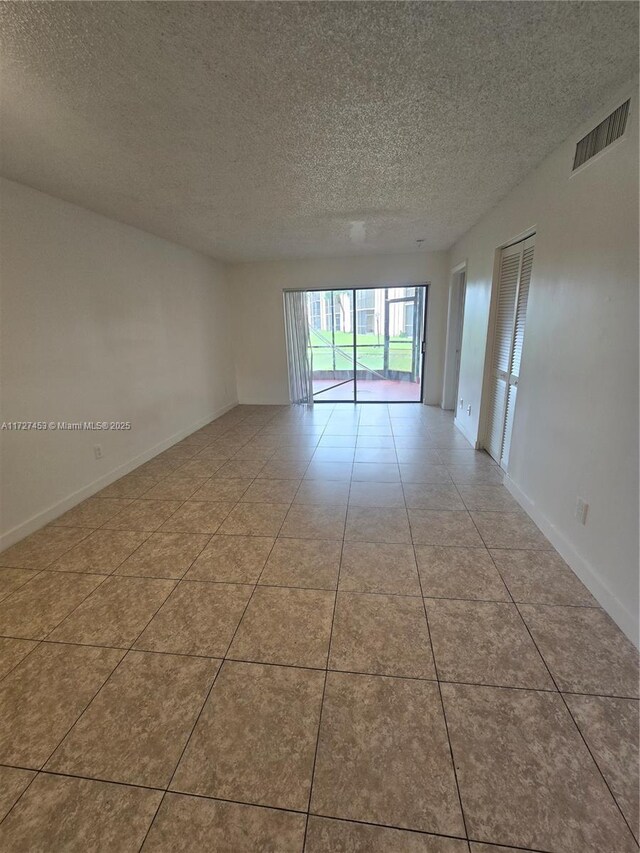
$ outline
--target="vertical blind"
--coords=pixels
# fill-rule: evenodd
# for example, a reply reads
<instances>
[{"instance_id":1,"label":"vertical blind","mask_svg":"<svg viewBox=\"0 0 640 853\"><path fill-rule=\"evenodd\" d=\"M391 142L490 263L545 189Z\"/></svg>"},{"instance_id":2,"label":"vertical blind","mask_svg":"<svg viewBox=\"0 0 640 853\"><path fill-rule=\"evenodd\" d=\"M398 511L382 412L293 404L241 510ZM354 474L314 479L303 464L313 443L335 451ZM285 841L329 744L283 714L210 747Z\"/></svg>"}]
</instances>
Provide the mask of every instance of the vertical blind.
<instances>
[{"instance_id":1,"label":"vertical blind","mask_svg":"<svg viewBox=\"0 0 640 853\"><path fill-rule=\"evenodd\" d=\"M307 314L307 307L306 294L301 291L285 291L284 296L285 324L285 331L287 347L290 400L294 403L313 404L313 397L311 351L309 344L309 324Z\"/></svg>"}]
</instances>

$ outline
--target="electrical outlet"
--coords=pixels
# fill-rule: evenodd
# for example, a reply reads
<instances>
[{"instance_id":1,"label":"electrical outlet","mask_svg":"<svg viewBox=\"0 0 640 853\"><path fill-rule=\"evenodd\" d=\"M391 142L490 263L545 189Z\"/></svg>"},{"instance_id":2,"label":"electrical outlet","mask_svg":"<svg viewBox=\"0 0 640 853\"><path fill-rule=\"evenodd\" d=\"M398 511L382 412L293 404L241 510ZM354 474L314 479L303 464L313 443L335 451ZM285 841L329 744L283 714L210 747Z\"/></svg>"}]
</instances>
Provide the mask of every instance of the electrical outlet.
<instances>
[{"instance_id":1,"label":"electrical outlet","mask_svg":"<svg viewBox=\"0 0 640 853\"><path fill-rule=\"evenodd\" d=\"M102 446L100 445L95 445L94 448L94 455L96 460L100 459L103 457L103 453Z\"/></svg>"},{"instance_id":2,"label":"electrical outlet","mask_svg":"<svg viewBox=\"0 0 640 853\"><path fill-rule=\"evenodd\" d=\"M576 502L575 513L575 517L581 524L585 525L586 523L589 506L582 498L578 497Z\"/></svg>"},{"instance_id":3,"label":"electrical outlet","mask_svg":"<svg viewBox=\"0 0 640 853\"><path fill-rule=\"evenodd\" d=\"M467 413L470 417L472 409L471 404L470 403L467 408Z\"/></svg>"}]
</instances>

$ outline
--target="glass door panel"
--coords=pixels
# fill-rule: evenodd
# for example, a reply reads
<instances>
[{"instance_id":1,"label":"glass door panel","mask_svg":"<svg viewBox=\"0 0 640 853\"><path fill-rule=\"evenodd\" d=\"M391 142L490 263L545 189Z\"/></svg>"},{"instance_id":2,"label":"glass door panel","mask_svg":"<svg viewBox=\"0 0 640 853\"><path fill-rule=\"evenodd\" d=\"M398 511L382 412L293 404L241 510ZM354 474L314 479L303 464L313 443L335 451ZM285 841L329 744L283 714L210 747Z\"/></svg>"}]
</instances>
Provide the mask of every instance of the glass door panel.
<instances>
[{"instance_id":1,"label":"glass door panel","mask_svg":"<svg viewBox=\"0 0 640 853\"><path fill-rule=\"evenodd\" d=\"M422 397L422 386L424 301L425 287L390 287L357 290L355 298L356 312L356 402L420 402Z\"/></svg>"},{"instance_id":2,"label":"glass door panel","mask_svg":"<svg viewBox=\"0 0 640 853\"><path fill-rule=\"evenodd\" d=\"M378 383L384 380L385 358L385 343L384 290L371 288L355 290L355 346L357 393L357 402L363 402L377 400L375 390Z\"/></svg>"},{"instance_id":3,"label":"glass door panel","mask_svg":"<svg viewBox=\"0 0 640 853\"><path fill-rule=\"evenodd\" d=\"M307 305L310 329L310 360L311 358L314 401L319 402L355 401L353 325L353 290L312 291L307 293Z\"/></svg>"}]
</instances>

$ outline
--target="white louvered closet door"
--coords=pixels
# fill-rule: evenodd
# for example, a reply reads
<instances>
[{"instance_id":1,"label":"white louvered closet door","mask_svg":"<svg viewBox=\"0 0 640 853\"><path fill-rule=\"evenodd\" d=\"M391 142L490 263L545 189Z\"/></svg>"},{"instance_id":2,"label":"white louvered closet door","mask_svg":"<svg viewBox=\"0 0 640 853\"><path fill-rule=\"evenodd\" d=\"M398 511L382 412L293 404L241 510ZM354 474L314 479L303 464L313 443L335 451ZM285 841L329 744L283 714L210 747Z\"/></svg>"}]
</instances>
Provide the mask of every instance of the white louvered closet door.
<instances>
[{"instance_id":1,"label":"white louvered closet door","mask_svg":"<svg viewBox=\"0 0 640 853\"><path fill-rule=\"evenodd\" d=\"M532 269L535 237L533 236L502 250L501 257L491 371L490 403L486 447L491 456L506 470L508 462L524 336L528 295Z\"/></svg>"}]
</instances>

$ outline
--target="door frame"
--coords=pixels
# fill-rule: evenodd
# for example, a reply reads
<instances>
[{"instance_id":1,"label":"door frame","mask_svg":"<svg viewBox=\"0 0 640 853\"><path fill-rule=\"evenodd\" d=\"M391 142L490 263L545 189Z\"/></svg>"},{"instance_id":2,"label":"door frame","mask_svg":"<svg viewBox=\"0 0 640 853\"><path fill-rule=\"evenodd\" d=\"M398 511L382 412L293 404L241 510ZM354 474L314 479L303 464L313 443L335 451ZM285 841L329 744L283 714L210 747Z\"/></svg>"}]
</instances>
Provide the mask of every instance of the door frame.
<instances>
[{"instance_id":1,"label":"door frame","mask_svg":"<svg viewBox=\"0 0 640 853\"><path fill-rule=\"evenodd\" d=\"M501 254L504 249L522 242L536 235L538 226L532 225L517 235L507 240L495 249L489 311L487 344L485 351L479 420L477 448L487 451L489 422L493 356L496 340L496 332L498 297L498 292L500 280ZM508 474L508 468L504 468L500 462L496 463Z\"/></svg>"},{"instance_id":2,"label":"door frame","mask_svg":"<svg viewBox=\"0 0 640 853\"><path fill-rule=\"evenodd\" d=\"M455 387L454 406L457 410L457 404L459 393L461 358L464 327L465 300L466 298L466 265L460 274L458 300L458 313L455 343L455 378L454 383Z\"/></svg>"},{"instance_id":3,"label":"door frame","mask_svg":"<svg viewBox=\"0 0 640 853\"><path fill-rule=\"evenodd\" d=\"M337 290L347 290L352 292L352 310L354 390L354 401L314 400L314 404L330 403L334 404L338 402L347 403L353 402L354 405L378 405L382 404L389 405L400 404L405 405L410 403L424 404L425 379L427 360L427 327L430 281L417 283L410 282L387 284L363 285L352 286L347 288L338 286L328 287L285 288L283 292L290 291L305 292L331 292ZM357 290L384 290L388 288L401 288L424 288L424 301L422 323L422 333L420 367L421 375L419 400L397 401L358 401L357 394L356 357L357 352L356 295Z\"/></svg>"},{"instance_id":4,"label":"door frame","mask_svg":"<svg viewBox=\"0 0 640 853\"><path fill-rule=\"evenodd\" d=\"M448 299L448 311L443 378L442 399L441 408L457 413L459 406L459 381L466 289L467 260L451 268Z\"/></svg>"}]
</instances>

